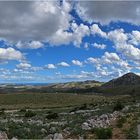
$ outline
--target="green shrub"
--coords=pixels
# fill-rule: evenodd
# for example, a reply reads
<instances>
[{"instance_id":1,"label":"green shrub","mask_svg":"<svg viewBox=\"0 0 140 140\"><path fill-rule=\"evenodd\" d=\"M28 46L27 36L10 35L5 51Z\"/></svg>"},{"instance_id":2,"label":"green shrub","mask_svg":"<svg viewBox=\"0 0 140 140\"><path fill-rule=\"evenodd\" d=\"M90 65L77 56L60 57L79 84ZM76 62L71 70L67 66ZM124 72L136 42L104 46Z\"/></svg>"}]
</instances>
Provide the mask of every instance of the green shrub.
<instances>
[{"instance_id":1,"label":"green shrub","mask_svg":"<svg viewBox=\"0 0 140 140\"><path fill-rule=\"evenodd\" d=\"M124 107L124 106L121 102L117 101L119 102L116 102L115 107L114 105L113 111L119 111L123 109Z\"/></svg>"},{"instance_id":2,"label":"green shrub","mask_svg":"<svg viewBox=\"0 0 140 140\"><path fill-rule=\"evenodd\" d=\"M48 119L57 119L59 117L58 114L59 113L54 113L50 112L46 117Z\"/></svg>"},{"instance_id":3,"label":"green shrub","mask_svg":"<svg viewBox=\"0 0 140 140\"><path fill-rule=\"evenodd\" d=\"M112 136L112 129L110 128L96 128L94 131L98 139L110 139Z\"/></svg>"},{"instance_id":4,"label":"green shrub","mask_svg":"<svg viewBox=\"0 0 140 140\"><path fill-rule=\"evenodd\" d=\"M127 130L126 134L126 138L129 139L137 139L138 135L137 134L137 130L134 128L129 128L131 129Z\"/></svg>"},{"instance_id":5,"label":"green shrub","mask_svg":"<svg viewBox=\"0 0 140 140\"><path fill-rule=\"evenodd\" d=\"M25 113L25 117L32 117L36 115L36 113L30 110L29 110Z\"/></svg>"},{"instance_id":6,"label":"green shrub","mask_svg":"<svg viewBox=\"0 0 140 140\"><path fill-rule=\"evenodd\" d=\"M138 134L137 131L138 133L137 128L138 123L137 125L138 122L136 120L130 124L130 128L126 130L126 138L129 139L137 139L138 138ZM135 119L137 119L136 116Z\"/></svg>"},{"instance_id":7,"label":"green shrub","mask_svg":"<svg viewBox=\"0 0 140 140\"><path fill-rule=\"evenodd\" d=\"M5 115L5 109L3 108L1 109L0 110L0 115Z\"/></svg>"},{"instance_id":8,"label":"green shrub","mask_svg":"<svg viewBox=\"0 0 140 140\"><path fill-rule=\"evenodd\" d=\"M126 118L124 117L122 117L118 119L117 123L117 127L122 128L123 124L126 122Z\"/></svg>"},{"instance_id":9,"label":"green shrub","mask_svg":"<svg viewBox=\"0 0 140 140\"><path fill-rule=\"evenodd\" d=\"M84 110L88 109L88 105L86 103L84 104L79 107L79 110Z\"/></svg>"},{"instance_id":10,"label":"green shrub","mask_svg":"<svg viewBox=\"0 0 140 140\"><path fill-rule=\"evenodd\" d=\"M26 112L26 109L20 109L19 113L20 112Z\"/></svg>"}]
</instances>

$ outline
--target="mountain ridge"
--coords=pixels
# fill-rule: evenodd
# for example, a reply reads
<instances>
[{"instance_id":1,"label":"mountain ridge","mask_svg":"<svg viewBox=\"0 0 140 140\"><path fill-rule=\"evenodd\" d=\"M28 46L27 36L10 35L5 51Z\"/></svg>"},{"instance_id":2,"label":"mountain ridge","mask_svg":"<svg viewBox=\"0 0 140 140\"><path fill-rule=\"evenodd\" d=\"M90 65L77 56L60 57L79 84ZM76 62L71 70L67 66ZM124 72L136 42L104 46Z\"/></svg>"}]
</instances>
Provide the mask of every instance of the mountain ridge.
<instances>
[{"instance_id":1,"label":"mountain ridge","mask_svg":"<svg viewBox=\"0 0 140 140\"><path fill-rule=\"evenodd\" d=\"M140 84L140 76L134 73L130 72L128 73L127 73L123 75L120 77L110 80L110 81L103 84L102 87L112 87L123 86L138 85Z\"/></svg>"}]
</instances>

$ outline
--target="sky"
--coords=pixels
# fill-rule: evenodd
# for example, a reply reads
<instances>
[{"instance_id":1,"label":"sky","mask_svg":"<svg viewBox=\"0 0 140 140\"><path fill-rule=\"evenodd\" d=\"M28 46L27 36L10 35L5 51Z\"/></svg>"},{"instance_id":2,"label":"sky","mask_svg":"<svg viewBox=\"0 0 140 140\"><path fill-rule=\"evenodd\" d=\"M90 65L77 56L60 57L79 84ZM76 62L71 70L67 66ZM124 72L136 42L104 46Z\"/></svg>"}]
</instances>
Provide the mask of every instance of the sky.
<instances>
[{"instance_id":1,"label":"sky","mask_svg":"<svg viewBox=\"0 0 140 140\"><path fill-rule=\"evenodd\" d=\"M0 1L0 83L47 83L92 80L105 81L121 76L126 73L133 72L140 75L140 1L74 1L59 0L55 1Z\"/></svg>"}]
</instances>

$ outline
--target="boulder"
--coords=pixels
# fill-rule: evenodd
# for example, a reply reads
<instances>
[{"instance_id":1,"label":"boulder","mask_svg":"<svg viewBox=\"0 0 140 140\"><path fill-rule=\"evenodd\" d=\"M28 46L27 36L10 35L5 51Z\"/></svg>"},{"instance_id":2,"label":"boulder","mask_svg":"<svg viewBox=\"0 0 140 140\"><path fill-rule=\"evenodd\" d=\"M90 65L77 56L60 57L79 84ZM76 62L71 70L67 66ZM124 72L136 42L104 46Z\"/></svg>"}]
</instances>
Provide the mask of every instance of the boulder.
<instances>
[{"instance_id":1,"label":"boulder","mask_svg":"<svg viewBox=\"0 0 140 140\"><path fill-rule=\"evenodd\" d=\"M88 123L86 122L85 121L82 125L82 129L85 130L90 130L91 129Z\"/></svg>"},{"instance_id":2,"label":"boulder","mask_svg":"<svg viewBox=\"0 0 140 140\"><path fill-rule=\"evenodd\" d=\"M63 140L63 135L60 133L55 133L53 139L54 140Z\"/></svg>"},{"instance_id":3,"label":"boulder","mask_svg":"<svg viewBox=\"0 0 140 140\"><path fill-rule=\"evenodd\" d=\"M8 140L8 137L6 133L2 131L0 131L0 140Z\"/></svg>"},{"instance_id":4,"label":"boulder","mask_svg":"<svg viewBox=\"0 0 140 140\"><path fill-rule=\"evenodd\" d=\"M53 140L53 134L49 134L48 136L43 139L47 140Z\"/></svg>"},{"instance_id":5,"label":"boulder","mask_svg":"<svg viewBox=\"0 0 140 140\"><path fill-rule=\"evenodd\" d=\"M43 128L42 127L41 132L44 134L48 133L47 132L47 130Z\"/></svg>"},{"instance_id":6,"label":"boulder","mask_svg":"<svg viewBox=\"0 0 140 140\"><path fill-rule=\"evenodd\" d=\"M15 137L14 137L10 140L19 140Z\"/></svg>"}]
</instances>

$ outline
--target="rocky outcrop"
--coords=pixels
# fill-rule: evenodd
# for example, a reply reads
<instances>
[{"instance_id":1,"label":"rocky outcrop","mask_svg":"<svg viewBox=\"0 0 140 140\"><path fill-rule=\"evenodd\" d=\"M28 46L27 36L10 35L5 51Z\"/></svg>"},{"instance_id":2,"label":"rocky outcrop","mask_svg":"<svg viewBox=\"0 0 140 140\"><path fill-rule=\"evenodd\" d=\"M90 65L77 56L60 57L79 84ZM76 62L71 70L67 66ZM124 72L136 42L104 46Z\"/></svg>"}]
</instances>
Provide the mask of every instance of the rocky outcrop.
<instances>
[{"instance_id":1,"label":"rocky outcrop","mask_svg":"<svg viewBox=\"0 0 140 140\"><path fill-rule=\"evenodd\" d=\"M92 117L82 124L82 129L85 130L90 130L94 128L105 128L111 124L109 123L113 120L114 120L119 116L124 115L120 112L114 111L116 112L114 112L110 114L104 114L100 116L94 116Z\"/></svg>"}]
</instances>

